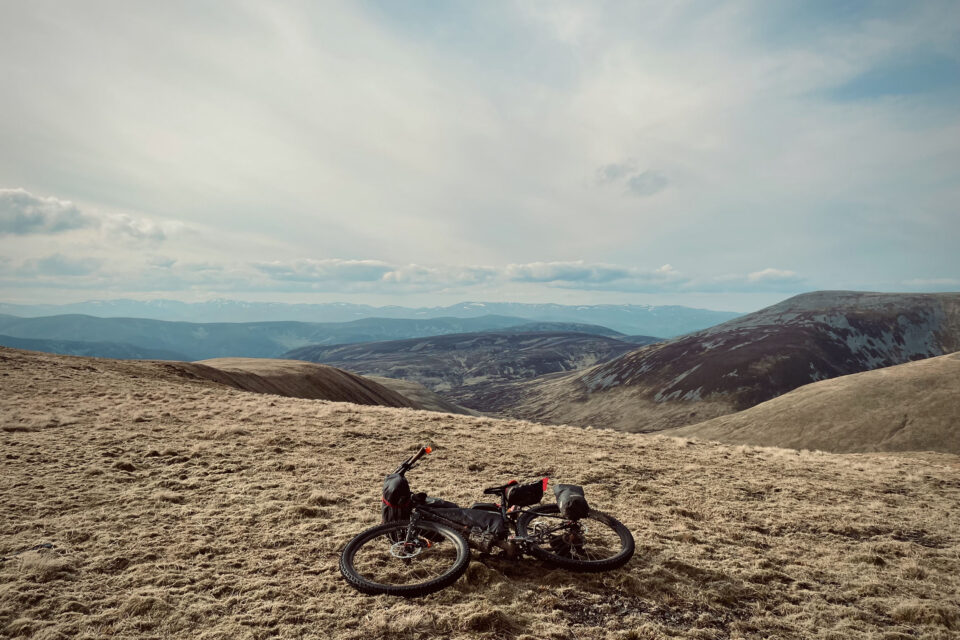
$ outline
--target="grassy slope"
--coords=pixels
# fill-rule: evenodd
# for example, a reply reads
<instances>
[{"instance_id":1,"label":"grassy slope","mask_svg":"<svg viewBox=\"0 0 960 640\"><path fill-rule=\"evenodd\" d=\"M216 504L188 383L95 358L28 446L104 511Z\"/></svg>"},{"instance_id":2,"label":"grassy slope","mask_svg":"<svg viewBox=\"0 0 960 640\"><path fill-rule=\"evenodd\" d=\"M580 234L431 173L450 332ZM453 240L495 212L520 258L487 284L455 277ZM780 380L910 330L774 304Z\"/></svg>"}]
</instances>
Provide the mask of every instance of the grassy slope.
<instances>
[{"instance_id":1,"label":"grassy slope","mask_svg":"<svg viewBox=\"0 0 960 640\"><path fill-rule=\"evenodd\" d=\"M430 638L764 638L954 638L958 632L960 527L958 457L942 455L834 455L692 443L686 440L260 395L178 377L162 369L135 369L104 361L1 351L2 474L0 556L46 541L57 545L53 551L29 552L0 564L0 636L47 638ZM412 447L429 440L438 451L410 475L414 488L464 502L479 497L480 487L512 477L548 474L559 480L584 482L593 504L621 518L637 536L638 554L622 571L588 577L556 571L531 560L514 566L497 560L477 561L455 586L418 602L359 595L343 583L336 566L338 552L355 533L378 520L379 480Z\"/></svg>"},{"instance_id":2,"label":"grassy slope","mask_svg":"<svg viewBox=\"0 0 960 640\"><path fill-rule=\"evenodd\" d=\"M666 435L688 436L735 444L746 443L802 449L817 449L836 452L899 451L929 450L960 454L960 353L957 353L813 383L744 411L712 419L702 423L667 431Z\"/></svg>"}]
</instances>

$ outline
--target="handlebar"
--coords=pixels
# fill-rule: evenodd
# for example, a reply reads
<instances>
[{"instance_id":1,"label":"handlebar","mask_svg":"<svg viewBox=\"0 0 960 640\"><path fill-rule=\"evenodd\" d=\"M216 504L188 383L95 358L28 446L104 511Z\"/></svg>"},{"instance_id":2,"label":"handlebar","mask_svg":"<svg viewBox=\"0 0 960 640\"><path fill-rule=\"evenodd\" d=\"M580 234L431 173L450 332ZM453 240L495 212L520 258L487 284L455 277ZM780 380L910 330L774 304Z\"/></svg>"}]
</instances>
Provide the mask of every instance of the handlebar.
<instances>
[{"instance_id":1,"label":"handlebar","mask_svg":"<svg viewBox=\"0 0 960 640\"><path fill-rule=\"evenodd\" d=\"M416 464L422 456L432 452L432 447L428 446L422 446L415 455L404 461L394 472L394 473L402 476Z\"/></svg>"}]
</instances>

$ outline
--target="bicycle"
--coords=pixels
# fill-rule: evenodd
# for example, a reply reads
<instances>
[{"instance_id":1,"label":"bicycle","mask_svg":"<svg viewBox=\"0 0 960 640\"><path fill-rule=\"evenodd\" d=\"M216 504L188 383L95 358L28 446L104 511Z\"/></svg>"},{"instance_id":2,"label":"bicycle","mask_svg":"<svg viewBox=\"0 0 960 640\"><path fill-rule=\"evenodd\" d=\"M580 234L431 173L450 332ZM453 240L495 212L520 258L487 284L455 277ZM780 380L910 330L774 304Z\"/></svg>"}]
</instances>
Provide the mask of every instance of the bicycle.
<instances>
[{"instance_id":1,"label":"bicycle","mask_svg":"<svg viewBox=\"0 0 960 640\"><path fill-rule=\"evenodd\" d=\"M568 485L557 486L558 504L539 504L548 482L521 485L515 482L483 489L483 494L500 497L499 503L476 503L466 510L451 502L410 492L405 476L431 448L422 446L416 454L404 461L384 482L384 523L361 532L343 548L338 567L348 583L362 593L420 597L448 587L461 577L469 565L471 546L486 555L498 548L503 556L517 561L527 554L570 571L597 572L614 570L626 564L634 554L635 542L627 527L608 514L589 508L579 487ZM399 489L387 498L387 490ZM570 487L576 495L569 499Z\"/></svg>"}]
</instances>

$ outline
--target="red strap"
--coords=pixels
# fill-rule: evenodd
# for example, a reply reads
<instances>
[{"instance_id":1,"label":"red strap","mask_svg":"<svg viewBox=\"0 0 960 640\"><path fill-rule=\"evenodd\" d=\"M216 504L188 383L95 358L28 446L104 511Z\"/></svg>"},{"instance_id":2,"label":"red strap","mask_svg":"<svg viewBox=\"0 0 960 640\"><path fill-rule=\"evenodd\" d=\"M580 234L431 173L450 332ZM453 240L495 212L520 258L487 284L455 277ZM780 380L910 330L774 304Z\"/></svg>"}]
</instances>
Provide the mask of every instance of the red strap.
<instances>
[{"instance_id":1,"label":"red strap","mask_svg":"<svg viewBox=\"0 0 960 640\"><path fill-rule=\"evenodd\" d=\"M544 492L548 489L547 488L549 478L546 477L542 479L542 488Z\"/></svg>"}]
</instances>

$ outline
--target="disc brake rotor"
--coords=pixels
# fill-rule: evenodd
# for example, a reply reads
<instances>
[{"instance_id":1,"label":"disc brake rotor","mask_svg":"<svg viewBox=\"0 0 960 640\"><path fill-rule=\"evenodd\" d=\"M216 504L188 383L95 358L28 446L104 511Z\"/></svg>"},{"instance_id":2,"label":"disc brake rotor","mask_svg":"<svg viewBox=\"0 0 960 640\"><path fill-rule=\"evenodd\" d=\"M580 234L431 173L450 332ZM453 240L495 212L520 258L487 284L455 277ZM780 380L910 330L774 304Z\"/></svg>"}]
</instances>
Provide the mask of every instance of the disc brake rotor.
<instances>
[{"instance_id":1,"label":"disc brake rotor","mask_svg":"<svg viewBox=\"0 0 960 640\"><path fill-rule=\"evenodd\" d=\"M401 559L409 559L415 557L421 553L423 549L422 545L414 543L407 543L404 541L400 541L391 545L390 552L392 556Z\"/></svg>"}]
</instances>

